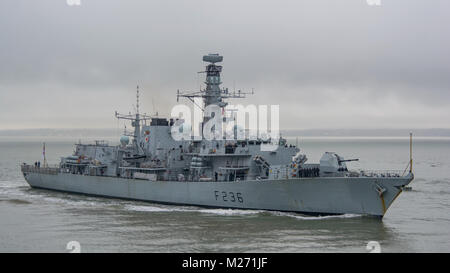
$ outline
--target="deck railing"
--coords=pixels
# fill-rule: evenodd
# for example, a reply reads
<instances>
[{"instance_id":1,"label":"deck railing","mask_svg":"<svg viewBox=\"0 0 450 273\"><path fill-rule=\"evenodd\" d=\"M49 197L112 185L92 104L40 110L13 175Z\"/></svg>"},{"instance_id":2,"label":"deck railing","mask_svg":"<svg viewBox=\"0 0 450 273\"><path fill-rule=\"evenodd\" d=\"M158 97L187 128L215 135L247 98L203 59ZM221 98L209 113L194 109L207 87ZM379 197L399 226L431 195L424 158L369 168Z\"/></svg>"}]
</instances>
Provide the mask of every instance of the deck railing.
<instances>
[{"instance_id":1,"label":"deck railing","mask_svg":"<svg viewBox=\"0 0 450 273\"><path fill-rule=\"evenodd\" d=\"M21 165L21 170L22 172L35 173L51 174L55 174L59 173L60 169L58 165L47 166L43 167L38 167L30 165Z\"/></svg>"},{"instance_id":2,"label":"deck railing","mask_svg":"<svg viewBox=\"0 0 450 273\"><path fill-rule=\"evenodd\" d=\"M370 177L402 177L403 175L403 171L401 170L361 170L360 173L361 176Z\"/></svg>"}]
</instances>

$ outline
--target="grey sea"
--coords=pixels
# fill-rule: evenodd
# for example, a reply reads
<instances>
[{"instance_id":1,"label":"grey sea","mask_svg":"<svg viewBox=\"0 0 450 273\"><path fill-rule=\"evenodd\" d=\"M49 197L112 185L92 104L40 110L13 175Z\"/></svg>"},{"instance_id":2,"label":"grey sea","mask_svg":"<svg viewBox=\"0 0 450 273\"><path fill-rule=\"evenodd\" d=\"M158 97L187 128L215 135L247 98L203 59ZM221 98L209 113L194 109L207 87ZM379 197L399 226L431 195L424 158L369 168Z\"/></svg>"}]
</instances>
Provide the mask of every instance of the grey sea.
<instances>
[{"instance_id":1,"label":"grey sea","mask_svg":"<svg viewBox=\"0 0 450 273\"><path fill-rule=\"evenodd\" d=\"M68 252L67 245L70 241L80 242L81 252L368 252L367 245L370 241L378 242L382 252L450 252L450 138L415 138L413 151L415 180L411 184L412 190L403 192L390 208L382 221L368 217L352 215L313 217L290 213L243 210L209 209L190 206L172 206L125 200L111 199L33 189L29 187L21 175L19 165L24 162L42 161L42 142L46 141L46 156L50 164L57 164L60 157L71 154L75 139L52 137L0 137L0 252ZM332 151L349 158L360 158L359 162L349 163L349 169L404 170L409 158L409 142L407 138L299 138L298 145L307 154L310 162L318 161L323 152ZM290 143L295 144L296 139L290 139Z\"/></svg>"}]
</instances>

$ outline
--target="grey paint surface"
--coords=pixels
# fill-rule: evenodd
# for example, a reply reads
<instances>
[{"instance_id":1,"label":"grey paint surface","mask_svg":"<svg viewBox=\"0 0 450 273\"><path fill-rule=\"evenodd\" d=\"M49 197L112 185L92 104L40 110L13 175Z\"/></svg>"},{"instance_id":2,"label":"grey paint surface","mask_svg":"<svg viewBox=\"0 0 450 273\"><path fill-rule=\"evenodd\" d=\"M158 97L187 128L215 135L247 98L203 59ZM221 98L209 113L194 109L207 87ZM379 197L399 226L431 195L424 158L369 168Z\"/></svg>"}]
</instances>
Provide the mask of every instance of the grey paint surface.
<instances>
[{"instance_id":1,"label":"grey paint surface","mask_svg":"<svg viewBox=\"0 0 450 273\"><path fill-rule=\"evenodd\" d=\"M201 206L290 211L302 213L327 214L364 214L376 216L383 216L390 205L401 191L400 187L408 184L412 179L412 175L399 178L385 178L381 179L373 178L309 178L267 181L217 182L188 182L166 181L151 181L108 177L76 175L60 173L56 174L26 173L24 178L33 187L78 193L165 203L197 205ZM387 190L385 191L382 199L376 190L376 184ZM238 199L238 194L242 199L241 203ZM232 201L234 195L235 202Z\"/></svg>"}]
</instances>

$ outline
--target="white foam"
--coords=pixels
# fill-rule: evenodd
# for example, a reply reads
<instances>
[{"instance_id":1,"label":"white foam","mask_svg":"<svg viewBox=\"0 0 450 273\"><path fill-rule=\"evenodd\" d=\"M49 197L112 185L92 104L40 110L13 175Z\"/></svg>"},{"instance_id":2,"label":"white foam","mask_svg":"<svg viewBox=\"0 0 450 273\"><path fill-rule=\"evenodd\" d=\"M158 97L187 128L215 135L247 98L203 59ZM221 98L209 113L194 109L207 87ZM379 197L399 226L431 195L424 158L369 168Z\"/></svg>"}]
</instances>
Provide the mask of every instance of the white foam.
<instances>
[{"instance_id":1,"label":"white foam","mask_svg":"<svg viewBox=\"0 0 450 273\"><path fill-rule=\"evenodd\" d=\"M52 203L56 203L71 206L75 206L79 207L84 206L84 207L88 206L93 207L102 206L103 204L99 202L90 201L80 200L69 199L61 197L48 197L38 196L34 196L33 199L43 200L45 202Z\"/></svg>"},{"instance_id":2,"label":"white foam","mask_svg":"<svg viewBox=\"0 0 450 273\"><path fill-rule=\"evenodd\" d=\"M193 207L188 208L186 207L172 207L166 206L168 207L156 206L145 206L127 205L124 209L136 211L153 212L194 212L214 214L227 216L230 215L247 215L260 213L263 211L255 210L230 209L204 209Z\"/></svg>"},{"instance_id":3,"label":"white foam","mask_svg":"<svg viewBox=\"0 0 450 273\"><path fill-rule=\"evenodd\" d=\"M193 207L168 207L157 206L143 205L139 206L135 205L126 205L125 209L134 211L151 212L195 212L209 214L214 214L223 216L227 216L252 215L263 213L269 213L274 216L289 217L301 220L315 220L336 219L351 218L362 217L361 215L353 214L332 215L322 216L306 216L294 213L283 212L275 211L253 210L237 209L204 209Z\"/></svg>"},{"instance_id":4,"label":"white foam","mask_svg":"<svg viewBox=\"0 0 450 273\"><path fill-rule=\"evenodd\" d=\"M278 216L283 216L290 217L302 220L318 220L333 219L351 218L362 217L362 215L354 214L331 215L323 216L306 216L298 214L292 213L282 212L272 211L271 214Z\"/></svg>"},{"instance_id":5,"label":"white foam","mask_svg":"<svg viewBox=\"0 0 450 273\"><path fill-rule=\"evenodd\" d=\"M264 211L257 210L253 210L233 209L200 209L199 212L204 213L209 213L221 215L249 215L261 213Z\"/></svg>"},{"instance_id":6,"label":"white foam","mask_svg":"<svg viewBox=\"0 0 450 273\"><path fill-rule=\"evenodd\" d=\"M192 210L185 209L181 208L171 207L166 207L148 206L141 206L131 205L127 205L126 204L125 209L135 211L154 212L163 212L182 211L194 211Z\"/></svg>"}]
</instances>

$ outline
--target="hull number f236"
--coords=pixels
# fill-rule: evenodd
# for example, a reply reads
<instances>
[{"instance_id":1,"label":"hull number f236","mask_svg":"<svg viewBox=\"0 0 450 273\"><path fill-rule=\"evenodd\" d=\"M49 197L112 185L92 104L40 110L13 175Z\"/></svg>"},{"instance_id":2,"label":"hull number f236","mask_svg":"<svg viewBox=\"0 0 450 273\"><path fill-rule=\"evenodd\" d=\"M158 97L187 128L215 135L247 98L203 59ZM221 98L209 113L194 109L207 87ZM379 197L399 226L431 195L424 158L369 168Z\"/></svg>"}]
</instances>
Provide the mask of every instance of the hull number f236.
<instances>
[{"instance_id":1,"label":"hull number f236","mask_svg":"<svg viewBox=\"0 0 450 273\"><path fill-rule=\"evenodd\" d=\"M236 202L243 203L243 200L242 193L238 192L217 191L216 191L214 191L215 196L215 200L217 201L232 202Z\"/></svg>"}]
</instances>

